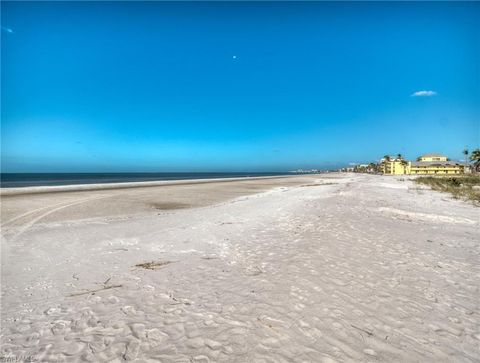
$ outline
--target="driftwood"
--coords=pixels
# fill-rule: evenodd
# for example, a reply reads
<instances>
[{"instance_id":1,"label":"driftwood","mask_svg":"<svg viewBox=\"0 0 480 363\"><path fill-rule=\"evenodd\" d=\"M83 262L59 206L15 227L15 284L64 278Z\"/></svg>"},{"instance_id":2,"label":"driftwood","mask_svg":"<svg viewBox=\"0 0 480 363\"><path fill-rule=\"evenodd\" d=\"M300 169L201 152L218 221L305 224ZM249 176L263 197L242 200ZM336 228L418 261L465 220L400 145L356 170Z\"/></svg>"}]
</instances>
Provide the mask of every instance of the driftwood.
<instances>
[{"instance_id":1,"label":"driftwood","mask_svg":"<svg viewBox=\"0 0 480 363\"><path fill-rule=\"evenodd\" d=\"M122 285L109 285L111 286L106 286L98 289L86 291L84 292L75 293L68 295L70 297L79 296L87 294L95 293L101 291L110 289L115 288L119 288L124 286Z\"/></svg>"},{"instance_id":2,"label":"driftwood","mask_svg":"<svg viewBox=\"0 0 480 363\"><path fill-rule=\"evenodd\" d=\"M367 330L360 328L352 324L351 325L352 327L361 331L364 332L370 336L373 336L373 332L371 332Z\"/></svg>"}]
</instances>

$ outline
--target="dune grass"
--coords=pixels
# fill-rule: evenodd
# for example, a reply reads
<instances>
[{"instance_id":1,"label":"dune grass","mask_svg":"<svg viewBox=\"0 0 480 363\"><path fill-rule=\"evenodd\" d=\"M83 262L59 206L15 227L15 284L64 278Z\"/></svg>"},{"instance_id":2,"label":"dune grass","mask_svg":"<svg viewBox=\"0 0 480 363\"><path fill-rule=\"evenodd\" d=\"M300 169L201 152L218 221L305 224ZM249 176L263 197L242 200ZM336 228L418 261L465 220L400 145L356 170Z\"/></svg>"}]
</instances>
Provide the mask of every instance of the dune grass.
<instances>
[{"instance_id":1,"label":"dune grass","mask_svg":"<svg viewBox=\"0 0 480 363\"><path fill-rule=\"evenodd\" d=\"M458 175L456 176L422 176L413 180L417 183L430 186L433 190L450 193L455 199L466 199L475 202L477 205L480 204L480 175Z\"/></svg>"}]
</instances>

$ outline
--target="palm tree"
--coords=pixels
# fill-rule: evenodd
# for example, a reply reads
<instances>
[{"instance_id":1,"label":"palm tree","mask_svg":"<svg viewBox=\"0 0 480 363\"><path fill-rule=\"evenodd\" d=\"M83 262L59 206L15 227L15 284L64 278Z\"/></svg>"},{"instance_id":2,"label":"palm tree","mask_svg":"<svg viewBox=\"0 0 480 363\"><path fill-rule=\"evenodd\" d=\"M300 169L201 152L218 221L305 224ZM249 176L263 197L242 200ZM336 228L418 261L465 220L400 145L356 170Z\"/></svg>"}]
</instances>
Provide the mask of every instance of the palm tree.
<instances>
[{"instance_id":1,"label":"palm tree","mask_svg":"<svg viewBox=\"0 0 480 363\"><path fill-rule=\"evenodd\" d=\"M386 161L390 161L391 159L389 155L386 155L382 158Z\"/></svg>"},{"instance_id":2,"label":"palm tree","mask_svg":"<svg viewBox=\"0 0 480 363\"><path fill-rule=\"evenodd\" d=\"M472 151L470 158L471 161L480 161L480 149L476 149Z\"/></svg>"},{"instance_id":3,"label":"palm tree","mask_svg":"<svg viewBox=\"0 0 480 363\"><path fill-rule=\"evenodd\" d=\"M376 163L370 162L368 165L369 170L373 173L377 173L378 171L378 165Z\"/></svg>"},{"instance_id":4,"label":"palm tree","mask_svg":"<svg viewBox=\"0 0 480 363\"><path fill-rule=\"evenodd\" d=\"M402 154L398 153L397 155L397 159L398 159L402 160L403 158Z\"/></svg>"},{"instance_id":5,"label":"palm tree","mask_svg":"<svg viewBox=\"0 0 480 363\"><path fill-rule=\"evenodd\" d=\"M476 148L478 149L473 150L470 156L470 160L474 162L474 166L473 167L476 172L480 171L480 149Z\"/></svg>"},{"instance_id":6,"label":"palm tree","mask_svg":"<svg viewBox=\"0 0 480 363\"><path fill-rule=\"evenodd\" d=\"M468 148L465 148L462 153L465 155L465 162L468 163L468 156L469 152Z\"/></svg>"}]
</instances>

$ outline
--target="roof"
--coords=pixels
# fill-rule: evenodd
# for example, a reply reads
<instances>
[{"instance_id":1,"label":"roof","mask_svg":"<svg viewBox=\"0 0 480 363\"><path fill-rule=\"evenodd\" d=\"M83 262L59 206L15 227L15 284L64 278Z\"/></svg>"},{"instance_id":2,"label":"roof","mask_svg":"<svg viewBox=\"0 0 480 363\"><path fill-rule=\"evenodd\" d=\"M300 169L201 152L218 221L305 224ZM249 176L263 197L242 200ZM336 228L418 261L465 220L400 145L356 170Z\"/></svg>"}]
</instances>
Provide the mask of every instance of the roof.
<instances>
[{"instance_id":1,"label":"roof","mask_svg":"<svg viewBox=\"0 0 480 363\"><path fill-rule=\"evenodd\" d=\"M404 160L403 159L399 159L395 156L389 156L390 161L400 160ZM387 158L383 157L379 160L387 160L385 159Z\"/></svg>"},{"instance_id":2,"label":"roof","mask_svg":"<svg viewBox=\"0 0 480 363\"><path fill-rule=\"evenodd\" d=\"M430 157L445 157L445 156L438 153L431 153L427 154L420 156L421 158Z\"/></svg>"},{"instance_id":3,"label":"roof","mask_svg":"<svg viewBox=\"0 0 480 363\"><path fill-rule=\"evenodd\" d=\"M447 166L464 165L463 163L452 161L420 161L418 162L411 162L411 166L427 166L436 165Z\"/></svg>"}]
</instances>

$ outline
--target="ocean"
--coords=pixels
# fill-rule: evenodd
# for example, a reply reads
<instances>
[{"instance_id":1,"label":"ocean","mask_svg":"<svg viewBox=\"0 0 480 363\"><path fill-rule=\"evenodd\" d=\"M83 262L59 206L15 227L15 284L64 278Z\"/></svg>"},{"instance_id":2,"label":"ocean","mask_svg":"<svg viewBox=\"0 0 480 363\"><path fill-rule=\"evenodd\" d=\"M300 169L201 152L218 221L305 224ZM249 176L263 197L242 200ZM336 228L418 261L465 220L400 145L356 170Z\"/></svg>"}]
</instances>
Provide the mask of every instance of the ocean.
<instances>
[{"instance_id":1,"label":"ocean","mask_svg":"<svg viewBox=\"0 0 480 363\"><path fill-rule=\"evenodd\" d=\"M249 177L290 175L293 173L287 172L230 172L226 173L216 172L183 172L179 173L0 173L1 184L2 188L24 187L37 186L47 186L70 185L104 183L119 183L151 181L200 179L221 178Z\"/></svg>"}]
</instances>

